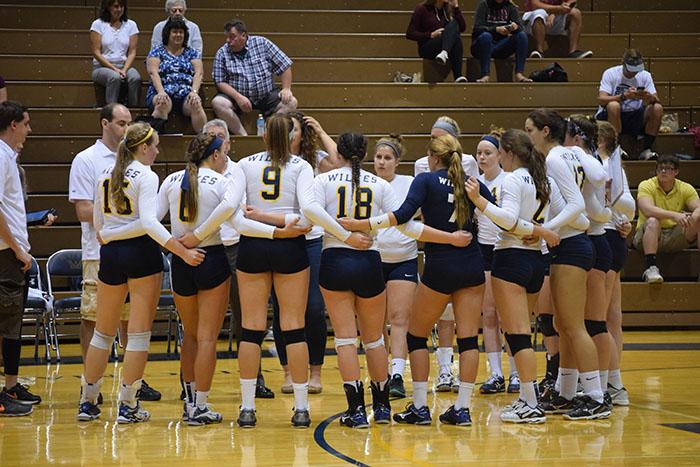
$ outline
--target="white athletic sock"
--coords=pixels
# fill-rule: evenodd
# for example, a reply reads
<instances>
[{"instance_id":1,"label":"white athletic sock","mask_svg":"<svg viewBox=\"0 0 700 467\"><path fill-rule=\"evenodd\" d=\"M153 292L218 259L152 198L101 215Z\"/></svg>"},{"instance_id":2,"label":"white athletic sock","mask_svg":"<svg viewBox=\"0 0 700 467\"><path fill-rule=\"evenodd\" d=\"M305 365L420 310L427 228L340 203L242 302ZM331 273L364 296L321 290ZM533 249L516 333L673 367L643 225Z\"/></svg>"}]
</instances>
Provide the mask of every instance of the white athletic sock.
<instances>
[{"instance_id":1,"label":"white athletic sock","mask_svg":"<svg viewBox=\"0 0 700 467\"><path fill-rule=\"evenodd\" d=\"M487 358L491 369L491 373L502 378L503 374L501 360L501 351L496 352L487 352Z\"/></svg>"},{"instance_id":2,"label":"white athletic sock","mask_svg":"<svg viewBox=\"0 0 700 467\"><path fill-rule=\"evenodd\" d=\"M620 389L624 386L621 379L621 374L620 369L616 369L614 370L610 370L608 376L608 384L616 389Z\"/></svg>"},{"instance_id":3,"label":"white athletic sock","mask_svg":"<svg viewBox=\"0 0 700 467\"><path fill-rule=\"evenodd\" d=\"M455 411L464 408L470 409L470 401L472 393L474 387L474 383L471 383L460 381L459 386L458 396L456 401L454 405Z\"/></svg>"},{"instance_id":4,"label":"white athletic sock","mask_svg":"<svg viewBox=\"0 0 700 467\"><path fill-rule=\"evenodd\" d=\"M427 394L428 382L426 381L418 382L414 380L412 384L413 392L413 403L416 408L427 407Z\"/></svg>"},{"instance_id":5,"label":"white athletic sock","mask_svg":"<svg viewBox=\"0 0 700 467\"><path fill-rule=\"evenodd\" d=\"M578 378L578 370L576 369L561 368L559 373L561 381L561 388L560 395L568 400L572 400L576 393Z\"/></svg>"},{"instance_id":6,"label":"white athletic sock","mask_svg":"<svg viewBox=\"0 0 700 467\"><path fill-rule=\"evenodd\" d=\"M241 408L244 409L255 409L255 390L257 379L253 378L254 379L240 379L241 395L242 399Z\"/></svg>"},{"instance_id":7,"label":"white athletic sock","mask_svg":"<svg viewBox=\"0 0 700 467\"><path fill-rule=\"evenodd\" d=\"M517 367L513 356L509 355L508 357L509 361L510 375L518 375Z\"/></svg>"},{"instance_id":8,"label":"white athletic sock","mask_svg":"<svg viewBox=\"0 0 700 467\"><path fill-rule=\"evenodd\" d=\"M603 403L603 394L601 390L600 380L600 376L598 370L581 373L581 380L585 394L599 403Z\"/></svg>"},{"instance_id":9,"label":"white athletic sock","mask_svg":"<svg viewBox=\"0 0 700 467\"><path fill-rule=\"evenodd\" d=\"M304 383L292 383L293 391L294 392L295 404L294 408L297 410L308 410L308 382Z\"/></svg>"},{"instance_id":10,"label":"white athletic sock","mask_svg":"<svg viewBox=\"0 0 700 467\"><path fill-rule=\"evenodd\" d=\"M395 375L399 375L403 377L403 375L405 368L406 363L406 359L396 358L392 358L391 363L391 373L392 377Z\"/></svg>"},{"instance_id":11,"label":"white athletic sock","mask_svg":"<svg viewBox=\"0 0 700 467\"><path fill-rule=\"evenodd\" d=\"M90 384L86 382L84 375L81 378L81 398L80 403L88 401L92 403L92 404L96 404L97 400L103 380L103 377L94 383Z\"/></svg>"},{"instance_id":12,"label":"white athletic sock","mask_svg":"<svg viewBox=\"0 0 700 467\"><path fill-rule=\"evenodd\" d=\"M439 374L451 373L451 366L454 352L452 347L439 347L436 351L436 356L439 368Z\"/></svg>"},{"instance_id":13,"label":"white athletic sock","mask_svg":"<svg viewBox=\"0 0 700 467\"><path fill-rule=\"evenodd\" d=\"M555 383L554 388L557 393L560 393L561 389L561 375L562 369L560 366L558 369L557 377Z\"/></svg>"},{"instance_id":14,"label":"white athletic sock","mask_svg":"<svg viewBox=\"0 0 700 467\"><path fill-rule=\"evenodd\" d=\"M209 391L196 391L196 406L201 409L205 409L206 408L208 399Z\"/></svg>"},{"instance_id":15,"label":"white athletic sock","mask_svg":"<svg viewBox=\"0 0 700 467\"><path fill-rule=\"evenodd\" d=\"M525 382L521 381L520 386L520 399L526 402L529 407L534 408L536 407L538 402L537 399L535 387L535 382Z\"/></svg>"},{"instance_id":16,"label":"white athletic sock","mask_svg":"<svg viewBox=\"0 0 700 467\"><path fill-rule=\"evenodd\" d=\"M141 388L143 380L139 379L130 385L124 384L122 383L120 388L119 395L119 402L124 403L128 406L133 408L137 405L136 396L137 391Z\"/></svg>"},{"instance_id":17,"label":"white athletic sock","mask_svg":"<svg viewBox=\"0 0 700 467\"><path fill-rule=\"evenodd\" d=\"M599 371L600 379L601 389L604 394L607 390L609 375L609 371L607 370L601 370Z\"/></svg>"}]
</instances>

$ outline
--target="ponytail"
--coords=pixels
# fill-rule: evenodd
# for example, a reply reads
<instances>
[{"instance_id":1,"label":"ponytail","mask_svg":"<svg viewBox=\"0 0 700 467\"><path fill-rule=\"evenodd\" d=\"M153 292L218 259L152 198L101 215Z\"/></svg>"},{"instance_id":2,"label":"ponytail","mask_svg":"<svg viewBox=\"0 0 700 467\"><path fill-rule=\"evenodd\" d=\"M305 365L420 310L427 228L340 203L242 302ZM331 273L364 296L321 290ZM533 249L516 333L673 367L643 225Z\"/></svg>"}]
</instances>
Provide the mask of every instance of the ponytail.
<instances>
[{"instance_id":1,"label":"ponytail","mask_svg":"<svg viewBox=\"0 0 700 467\"><path fill-rule=\"evenodd\" d=\"M317 169L317 157L316 155L319 147L318 136L312 127L304 121L304 114L298 111L294 111L287 114L291 119L299 122L301 132L300 147L298 156L301 157L311 165L313 169ZM292 120L292 129L294 123Z\"/></svg>"},{"instance_id":2,"label":"ponytail","mask_svg":"<svg viewBox=\"0 0 700 467\"><path fill-rule=\"evenodd\" d=\"M200 164L222 146L223 140L212 134L206 133L199 133L189 144L186 154L186 166L181 185L181 191L186 192L186 196L181 197L180 218L189 222L195 222L198 214L198 172Z\"/></svg>"},{"instance_id":3,"label":"ponytail","mask_svg":"<svg viewBox=\"0 0 700 467\"><path fill-rule=\"evenodd\" d=\"M501 137L500 143L504 151L513 153L528 170L536 188L537 198L541 203L548 203L550 196L550 186L547 176L545 156L535 149L530 138L526 132L518 129L508 129Z\"/></svg>"},{"instance_id":4,"label":"ponytail","mask_svg":"<svg viewBox=\"0 0 700 467\"><path fill-rule=\"evenodd\" d=\"M142 144L151 145L155 131L148 123L138 122L130 125L127 129L124 137L120 142L117 151L117 155L116 162L111 175L110 196L118 213L126 211L128 201L124 191L127 183L124 177L126 169L130 163L134 161L134 151Z\"/></svg>"},{"instance_id":5,"label":"ponytail","mask_svg":"<svg viewBox=\"0 0 700 467\"><path fill-rule=\"evenodd\" d=\"M470 214L469 203L464 185L466 177L462 164L462 149L457 139L453 135L445 134L432 139L428 147L429 154L438 156L442 165L448 168L448 176L453 186L455 210L456 216L456 223L459 228L463 228L469 222L471 213Z\"/></svg>"},{"instance_id":6,"label":"ponytail","mask_svg":"<svg viewBox=\"0 0 700 467\"><path fill-rule=\"evenodd\" d=\"M352 176L352 186L353 196L356 197L360 182L360 178L361 164L366 155L368 143L367 137L360 133L352 133L344 133L339 136L337 148L340 155L343 159L351 162Z\"/></svg>"},{"instance_id":7,"label":"ponytail","mask_svg":"<svg viewBox=\"0 0 700 467\"><path fill-rule=\"evenodd\" d=\"M271 166L275 169L285 165L290 160L291 147L290 142L293 135L294 128L293 123L290 117L286 115L275 114L267 119L266 128L266 135L267 151L271 159Z\"/></svg>"}]
</instances>

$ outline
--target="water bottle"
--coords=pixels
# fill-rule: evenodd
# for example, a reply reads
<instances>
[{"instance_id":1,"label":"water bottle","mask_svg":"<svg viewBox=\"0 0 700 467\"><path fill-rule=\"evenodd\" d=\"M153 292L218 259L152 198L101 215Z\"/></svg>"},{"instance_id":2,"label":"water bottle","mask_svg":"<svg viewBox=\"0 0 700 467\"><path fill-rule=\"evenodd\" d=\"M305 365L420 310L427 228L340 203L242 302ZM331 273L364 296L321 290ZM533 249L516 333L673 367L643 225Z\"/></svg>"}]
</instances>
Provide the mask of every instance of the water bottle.
<instances>
[{"instance_id":1,"label":"water bottle","mask_svg":"<svg viewBox=\"0 0 700 467\"><path fill-rule=\"evenodd\" d=\"M256 122L257 130L257 136L263 136L263 135L265 131L265 122L262 114L259 114Z\"/></svg>"}]
</instances>

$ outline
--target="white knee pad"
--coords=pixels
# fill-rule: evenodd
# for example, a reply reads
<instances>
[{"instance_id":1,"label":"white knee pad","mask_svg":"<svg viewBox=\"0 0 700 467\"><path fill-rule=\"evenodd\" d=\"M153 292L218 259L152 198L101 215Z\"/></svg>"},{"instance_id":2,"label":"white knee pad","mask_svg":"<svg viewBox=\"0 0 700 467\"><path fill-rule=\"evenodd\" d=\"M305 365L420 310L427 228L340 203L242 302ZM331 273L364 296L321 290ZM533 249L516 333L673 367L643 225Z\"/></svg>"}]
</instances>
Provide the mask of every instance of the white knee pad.
<instances>
[{"instance_id":1,"label":"white knee pad","mask_svg":"<svg viewBox=\"0 0 700 467\"><path fill-rule=\"evenodd\" d=\"M110 350L115 339L115 336L109 336L102 333L95 329L91 340L90 345L96 348L103 350Z\"/></svg>"},{"instance_id":2,"label":"white knee pad","mask_svg":"<svg viewBox=\"0 0 700 467\"><path fill-rule=\"evenodd\" d=\"M441 317L440 316L440 320L450 321L454 321L455 320L453 307L451 302L449 303L448 303Z\"/></svg>"},{"instance_id":3,"label":"white knee pad","mask_svg":"<svg viewBox=\"0 0 700 467\"><path fill-rule=\"evenodd\" d=\"M339 347L351 345L357 347L357 338L343 338L335 337L334 340L334 344L336 351L337 351Z\"/></svg>"},{"instance_id":4,"label":"white knee pad","mask_svg":"<svg viewBox=\"0 0 700 467\"><path fill-rule=\"evenodd\" d=\"M367 343L363 343L366 350L369 350L377 348L384 346L384 337L385 336L381 335L380 338L372 342Z\"/></svg>"},{"instance_id":5,"label":"white knee pad","mask_svg":"<svg viewBox=\"0 0 700 467\"><path fill-rule=\"evenodd\" d=\"M146 332L128 333L128 340L126 348L126 351L147 352L149 348L151 333L150 331L144 331Z\"/></svg>"}]
</instances>

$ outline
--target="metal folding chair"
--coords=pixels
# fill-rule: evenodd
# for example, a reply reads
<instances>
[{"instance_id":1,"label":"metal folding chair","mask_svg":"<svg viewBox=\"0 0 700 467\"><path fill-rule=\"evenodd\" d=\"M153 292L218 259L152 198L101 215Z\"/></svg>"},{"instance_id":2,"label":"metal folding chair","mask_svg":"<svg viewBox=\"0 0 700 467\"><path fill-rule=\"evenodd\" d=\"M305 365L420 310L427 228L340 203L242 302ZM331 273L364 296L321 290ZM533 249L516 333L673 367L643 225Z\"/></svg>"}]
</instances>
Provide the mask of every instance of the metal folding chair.
<instances>
[{"instance_id":1,"label":"metal folding chair","mask_svg":"<svg viewBox=\"0 0 700 467\"><path fill-rule=\"evenodd\" d=\"M49 295L44 286L36 259L32 257L31 266L29 272L29 293L24 308L23 323L33 324L34 328L34 334L21 334L21 339L34 338L35 348L34 359L38 359L38 351L40 339L44 341L47 361L50 360L51 338L50 324L52 305Z\"/></svg>"}]
</instances>

